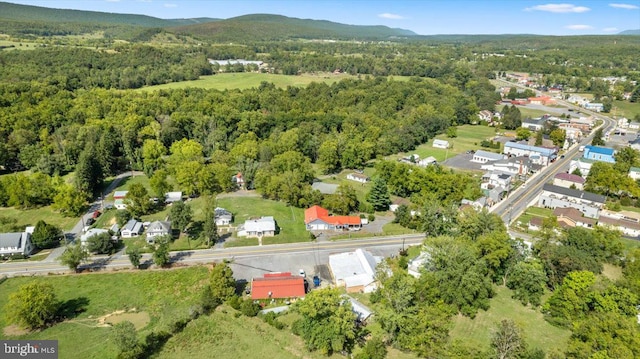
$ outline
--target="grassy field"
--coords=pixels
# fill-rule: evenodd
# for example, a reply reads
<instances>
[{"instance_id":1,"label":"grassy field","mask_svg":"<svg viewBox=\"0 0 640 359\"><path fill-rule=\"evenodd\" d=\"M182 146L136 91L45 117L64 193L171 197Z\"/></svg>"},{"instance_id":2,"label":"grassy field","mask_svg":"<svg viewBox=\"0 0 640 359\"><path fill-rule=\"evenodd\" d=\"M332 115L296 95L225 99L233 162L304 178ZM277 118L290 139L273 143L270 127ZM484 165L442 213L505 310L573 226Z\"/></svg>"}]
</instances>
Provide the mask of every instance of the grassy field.
<instances>
[{"instance_id":1,"label":"grassy field","mask_svg":"<svg viewBox=\"0 0 640 359\"><path fill-rule=\"evenodd\" d=\"M219 73L219 74L207 76L201 76L198 80L178 82L146 87L137 91L150 91L193 87L197 88L221 90L230 89L245 89L258 87L261 82L273 83L275 86L284 88L288 86L301 87L306 86L313 82L324 82L329 84L337 82L345 78L350 78L354 76L343 74L336 75L327 73L321 74L283 75L256 73Z\"/></svg>"},{"instance_id":2,"label":"grassy field","mask_svg":"<svg viewBox=\"0 0 640 359\"><path fill-rule=\"evenodd\" d=\"M528 207L523 214L519 217L513 223L520 228L519 229L523 231L528 232L528 225L530 220L534 217L538 217L545 218L553 216L553 209L542 208L536 207Z\"/></svg>"},{"instance_id":3,"label":"grassy field","mask_svg":"<svg viewBox=\"0 0 640 359\"><path fill-rule=\"evenodd\" d=\"M273 216L277 224L280 228L280 233L273 237L264 237L263 244L287 243L308 241L309 237L304 224L304 210L299 208L288 206L284 203L260 198L261 197L227 197L217 199L217 206L226 209L234 214L234 227L242 224L249 218L265 216ZM225 242L225 246L233 246L257 244L257 239L237 239L233 237Z\"/></svg>"},{"instance_id":4,"label":"grassy field","mask_svg":"<svg viewBox=\"0 0 640 359\"><path fill-rule=\"evenodd\" d=\"M360 202L366 201L366 197L373 183L369 182L364 184L347 179L347 175L348 175L354 172L353 170L344 170L339 173L326 176L320 176L322 182L333 184L342 185L342 184L351 186L356 193L357 197ZM364 174L372 178L374 177L376 172L375 168L371 167L366 167L364 170Z\"/></svg>"},{"instance_id":5,"label":"grassy field","mask_svg":"<svg viewBox=\"0 0 640 359\"><path fill-rule=\"evenodd\" d=\"M511 319L520 327L530 348L539 348L548 353L556 351L560 352L564 350L571 332L566 329L555 327L545 321L541 313L528 307L523 307L521 303L511 298L511 290L505 287L496 287L496 297L491 299L489 311L480 311L474 320L459 315L452 320L454 324L450 334L452 340L459 340L467 346L484 350L489 348L492 331L502 319Z\"/></svg>"},{"instance_id":6,"label":"grassy field","mask_svg":"<svg viewBox=\"0 0 640 359\"><path fill-rule=\"evenodd\" d=\"M529 118L538 118L546 114L557 115L558 117L561 113L561 111L556 112L550 111L541 110L537 109L529 108L525 106L517 106L518 110L519 109L522 116L522 119ZM501 111L504 106L497 106L496 109L497 111Z\"/></svg>"},{"instance_id":7,"label":"grassy field","mask_svg":"<svg viewBox=\"0 0 640 359\"><path fill-rule=\"evenodd\" d=\"M28 210L21 210L13 208L0 208L0 217L11 218L16 219L16 226L22 229L27 226L34 225L40 220L43 220L50 224L56 225L64 230L70 230L78 221L80 219L75 217L71 218L64 217L52 209L51 206L47 206Z\"/></svg>"},{"instance_id":8,"label":"grassy field","mask_svg":"<svg viewBox=\"0 0 640 359\"><path fill-rule=\"evenodd\" d=\"M452 147L448 149L433 148L433 139L431 139L425 144L418 146L415 150L408 153L402 153L388 157L390 159L395 159L416 154L423 158L433 156L439 162L443 161L456 155L471 150L476 150L481 149L480 144L481 141L495 136L495 128L486 126L474 125L464 125L457 128L457 137L453 138L447 138L445 134L437 135L435 138L449 141Z\"/></svg>"},{"instance_id":9,"label":"grassy field","mask_svg":"<svg viewBox=\"0 0 640 359\"><path fill-rule=\"evenodd\" d=\"M613 107L610 113L613 116L615 113L615 116L625 117L631 120L640 115L640 102L632 103L628 101L623 101L613 100Z\"/></svg>"},{"instance_id":10,"label":"grassy field","mask_svg":"<svg viewBox=\"0 0 640 359\"><path fill-rule=\"evenodd\" d=\"M69 310L78 315L44 330L10 338L13 339L58 339L61 358L116 358L116 349L109 337L111 328L99 326L98 318L119 310L133 310L146 313L150 316L151 322L138 332L142 337L152 331L165 329L174 318L188 315L189 309L199 298L199 289L206 283L208 276L208 269L202 266L176 270L146 271L41 277L36 279L28 277L11 278L0 285L0 307L5 307L9 294L17 290L21 285L35 280L49 283L54 287L57 297L66 304ZM0 327L5 328L8 324L3 314L0 318Z\"/></svg>"}]
</instances>

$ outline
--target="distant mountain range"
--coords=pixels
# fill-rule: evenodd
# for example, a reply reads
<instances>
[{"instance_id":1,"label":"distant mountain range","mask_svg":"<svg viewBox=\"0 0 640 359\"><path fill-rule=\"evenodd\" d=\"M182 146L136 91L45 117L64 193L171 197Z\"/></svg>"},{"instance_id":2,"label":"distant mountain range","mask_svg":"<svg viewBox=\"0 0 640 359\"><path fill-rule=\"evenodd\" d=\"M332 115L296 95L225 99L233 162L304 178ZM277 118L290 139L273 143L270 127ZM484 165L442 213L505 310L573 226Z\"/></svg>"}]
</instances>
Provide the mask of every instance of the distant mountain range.
<instances>
[{"instance_id":1,"label":"distant mountain range","mask_svg":"<svg viewBox=\"0 0 640 359\"><path fill-rule=\"evenodd\" d=\"M338 39L385 39L400 37L417 36L414 32L408 30L391 28L384 26L367 26L347 25L328 21L291 18L285 16L264 14L247 15L223 20L214 18L170 19L161 19L144 15L123 14L77 10L57 9L0 2L0 20L4 19L16 22L81 23L112 25L129 25L147 27L176 28L168 30L185 34L189 34L213 40L231 41L252 40L268 40L294 38Z\"/></svg>"},{"instance_id":2,"label":"distant mountain range","mask_svg":"<svg viewBox=\"0 0 640 359\"><path fill-rule=\"evenodd\" d=\"M629 30L623 31L617 34L622 35L640 35L640 29L637 29L633 30Z\"/></svg>"}]
</instances>

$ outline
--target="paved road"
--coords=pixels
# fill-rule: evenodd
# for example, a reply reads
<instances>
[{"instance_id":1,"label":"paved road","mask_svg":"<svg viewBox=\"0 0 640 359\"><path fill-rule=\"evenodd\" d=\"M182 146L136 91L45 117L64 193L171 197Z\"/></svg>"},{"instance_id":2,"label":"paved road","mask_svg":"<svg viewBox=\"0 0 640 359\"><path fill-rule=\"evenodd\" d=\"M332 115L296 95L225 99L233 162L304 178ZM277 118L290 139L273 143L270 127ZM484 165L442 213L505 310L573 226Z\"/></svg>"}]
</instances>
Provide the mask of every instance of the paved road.
<instances>
[{"instance_id":1,"label":"paved road","mask_svg":"<svg viewBox=\"0 0 640 359\"><path fill-rule=\"evenodd\" d=\"M208 263L225 259L230 259L239 267L243 264L249 268L253 268L259 272L272 271L290 271L299 268L305 268L307 273L313 273L316 265L328 263L328 254L354 250L358 248L369 248L374 254L386 256L397 253L399 249L422 243L425 234L409 234L397 236L376 237L354 240L348 240L318 243L310 242L273 245L187 251L171 252L171 261L175 263L189 264ZM19 275L30 275L54 273L66 273L70 270L56 262L7 262L0 264L0 275L14 276ZM92 262L82 265L81 269L91 269L96 270L132 268L126 255L121 254L112 256L92 256ZM151 263L151 254L144 254L141 263ZM251 276L238 276L240 278L251 278Z\"/></svg>"},{"instance_id":2,"label":"paved road","mask_svg":"<svg viewBox=\"0 0 640 359\"><path fill-rule=\"evenodd\" d=\"M565 153L565 158L560 158L527 180L526 187L520 187L511 193L509 197L490 209L490 211L499 215L508 225L519 216L539 195L543 185L551 180L555 174L567 171L569 167L571 159L578 153L579 145L586 145L591 143L595 130L590 135L583 140L580 144L576 144ZM594 116L604 121L602 125L604 133L616 127L616 122L612 119L599 113L593 112L558 99L557 103L563 105L569 108L578 109L583 113ZM511 86L520 86L515 84L501 80L499 80Z\"/></svg>"}]
</instances>

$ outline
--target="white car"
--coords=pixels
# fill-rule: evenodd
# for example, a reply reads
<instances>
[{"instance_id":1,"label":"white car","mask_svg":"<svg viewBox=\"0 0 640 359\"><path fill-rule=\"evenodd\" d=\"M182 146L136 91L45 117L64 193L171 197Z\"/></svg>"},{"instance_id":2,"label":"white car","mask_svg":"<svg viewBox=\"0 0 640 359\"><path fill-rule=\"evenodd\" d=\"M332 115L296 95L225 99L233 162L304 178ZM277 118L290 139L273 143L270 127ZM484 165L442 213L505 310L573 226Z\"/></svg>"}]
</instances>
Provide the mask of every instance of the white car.
<instances>
[{"instance_id":1,"label":"white car","mask_svg":"<svg viewBox=\"0 0 640 359\"><path fill-rule=\"evenodd\" d=\"M299 270L299 275L303 277L306 277L306 274L304 270L302 269Z\"/></svg>"}]
</instances>

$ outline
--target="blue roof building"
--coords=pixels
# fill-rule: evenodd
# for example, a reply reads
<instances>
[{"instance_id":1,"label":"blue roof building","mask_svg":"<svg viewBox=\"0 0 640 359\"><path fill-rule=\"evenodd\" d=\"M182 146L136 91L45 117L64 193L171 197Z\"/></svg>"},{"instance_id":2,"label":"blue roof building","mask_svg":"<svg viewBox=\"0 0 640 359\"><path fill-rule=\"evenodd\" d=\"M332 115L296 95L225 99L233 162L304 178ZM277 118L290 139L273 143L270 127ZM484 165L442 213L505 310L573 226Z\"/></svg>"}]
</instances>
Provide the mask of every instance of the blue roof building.
<instances>
[{"instance_id":1,"label":"blue roof building","mask_svg":"<svg viewBox=\"0 0 640 359\"><path fill-rule=\"evenodd\" d=\"M507 155L518 157L523 156L527 156L535 164L545 166L547 165L556 158L556 150L551 148L532 146L524 143L514 142L508 142L504 144L503 153Z\"/></svg>"},{"instance_id":2,"label":"blue roof building","mask_svg":"<svg viewBox=\"0 0 640 359\"><path fill-rule=\"evenodd\" d=\"M583 154L583 158L598 161L610 163L615 163L615 157L614 159L615 151L613 148L594 146L585 146Z\"/></svg>"}]
</instances>

